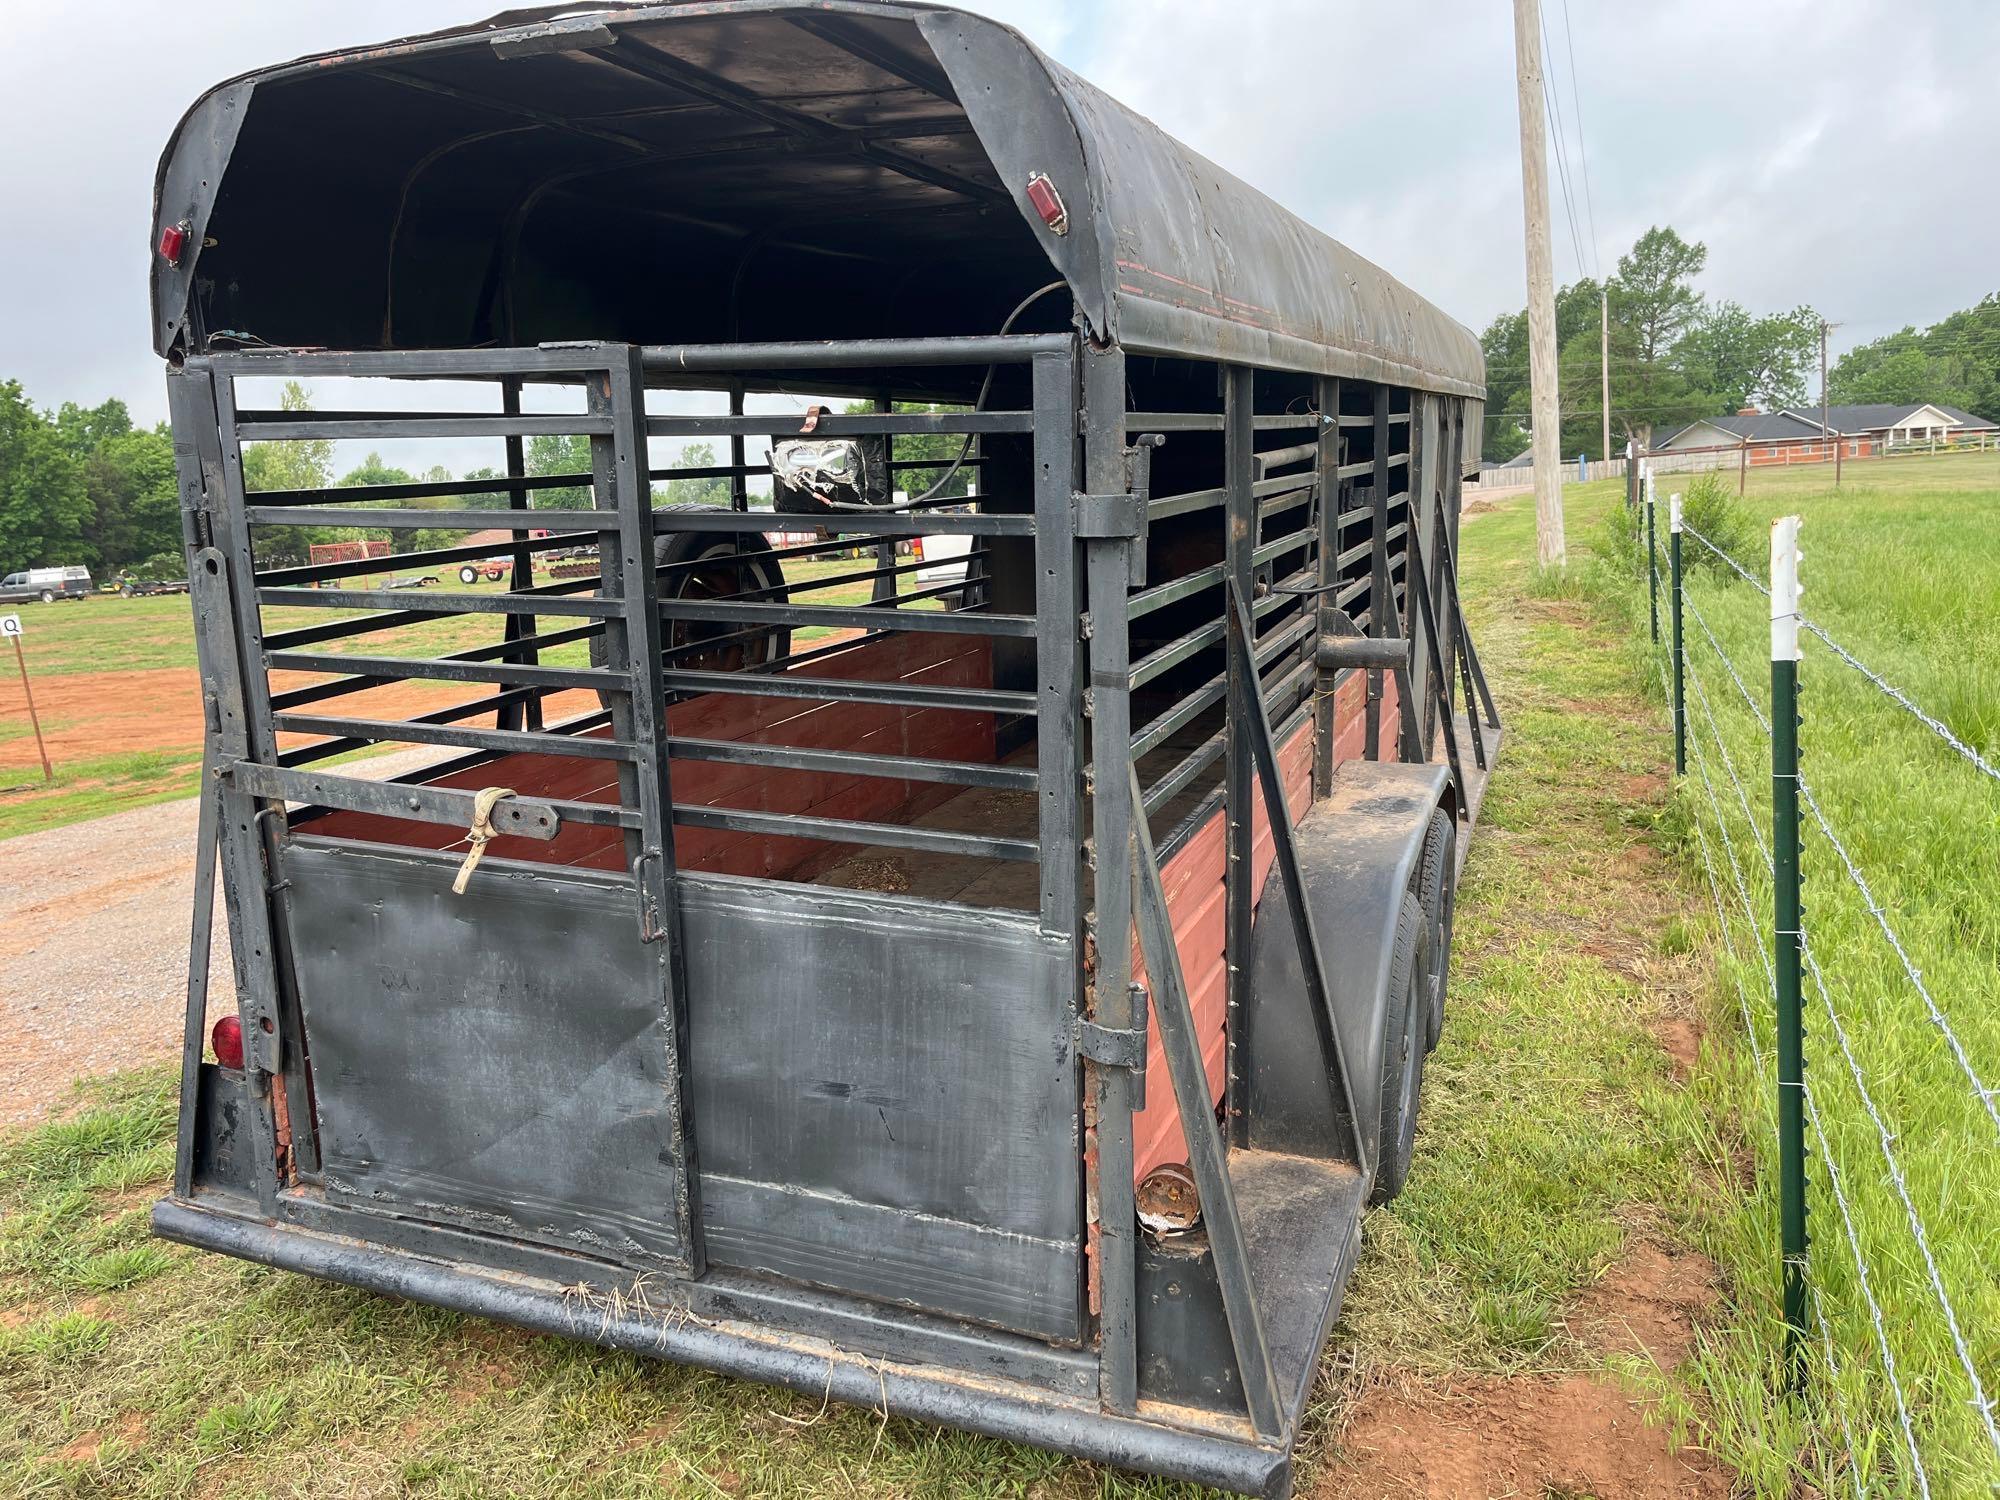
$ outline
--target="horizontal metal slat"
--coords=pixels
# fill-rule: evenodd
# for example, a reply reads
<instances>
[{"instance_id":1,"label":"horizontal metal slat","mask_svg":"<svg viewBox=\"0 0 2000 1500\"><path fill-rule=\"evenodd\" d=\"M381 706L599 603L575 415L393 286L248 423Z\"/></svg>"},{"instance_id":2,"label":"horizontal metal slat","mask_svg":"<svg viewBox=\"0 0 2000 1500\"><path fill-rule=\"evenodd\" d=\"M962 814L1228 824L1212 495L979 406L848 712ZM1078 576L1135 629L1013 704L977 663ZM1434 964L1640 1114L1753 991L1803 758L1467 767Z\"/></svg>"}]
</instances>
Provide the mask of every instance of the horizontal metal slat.
<instances>
[{"instance_id":1,"label":"horizontal metal slat","mask_svg":"<svg viewBox=\"0 0 2000 1500\"><path fill-rule=\"evenodd\" d=\"M1218 563L1129 596L1127 606L1127 619L1135 619L1211 587L1221 586L1226 576L1226 564Z\"/></svg>"},{"instance_id":2,"label":"horizontal metal slat","mask_svg":"<svg viewBox=\"0 0 2000 1500\"><path fill-rule=\"evenodd\" d=\"M475 414L407 418L388 414L342 417L313 414L284 420L244 422L234 428L238 442L313 440L377 440L560 435L609 435L614 430L611 418L597 415Z\"/></svg>"},{"instance_id":3,"label":"horizontal metal slat","mask_svg":"<svg viewBox=\"0 0 2000 1500\"><path fill-rule=\"evenodd\" d=\"M558 688L582 688L618 692L630 691L626 675L608 670L559 668L501 661L473 661L462 658L435 659L323 654L283 651L266 654L269 669L352 675L387 680L439 680L534 685ZM500 649L516 649L517 642Z\"/></svg>"},{"instance_id":4,"label":"horizontal metal slat","mask_svg":"<svg viewBox=\"0 0 2000 1500\"><path fill-rule=\"evenodd\" d=\"M537 689L513 688L413 717L412 722L423 724L449 724L497 711L512 704L525 703L539 695ZM279 752L278 765L287 768L308 764L367 746L371 741L345 738L319 741Z\"/></svg>"},{"instance_id":5,"label":"horizontal metal slat","mask_svg":"<svg viewBox=\"0 0 2000 1500\"><path fill-rule=\"evenodd\" d=\"M1211 736L1162 776L1144 794L1144 811L1148 817L1153 816L1225 753L1228 736L1226 729Z\"/></svg>"},{"instance_id":6,"label":"horizontal metal slat","mask_svg":"<svg viewBox=\"0 0 2000 1500\"><path fill-rule=\"evenodd\" d=\"M813 439L875 435L1024 433L1033 430L1033 412L964 412L822 414L809 433L803 430L805 416L799 413L649 416L644 423L648 436L677 438L734 436Z\"/></svg>"},{"instance_id":7,"label":"horizontal metal slat","mask_svg":"<svg viewBox=\"0 0 2000 1500\"><path fill-rule=\"evenodd\" d=\"M661 619L797 626L829 626L835 628L870 628L1027 639L1037 635L1035 616L971 611L923 611L882 607L801 605L788 603L718 600L661 601L658 608ZM959 582L941 586L942 592L955 594L965 586Z\"/></svg>"},{"instance_id":8,"label":"horizontal metal slat","mask_svg":"<svg viewBox=\"0 0 2000 1500\"><path fill-rule=\"evenodd\" d=\"M850 365L915 367L1025 362L1038 356L1070 353L1072 334L1012 334L903 339L865 339L814 341L775 341L716 344L641 346L641 359L646 369L667 372L776 370L790 368L839 368Z\"/></svg>"},{"instance_id":9,"label":"horizontal metal slat","mask_svg":"<svg viewBox=\"0 0 2000 1500\"><path fill-rule=\"evenodd\" d=\"M852 535L946 535L1033 536L1036 530L1033 515L945 514L923 511L845 512L829 515L808 515L766 511L734 512L718 508L713 510L652 511L654 531L661 533L681 531L717 532L821 530ZM826 550L841 550L829 544Z\"/></svg>"},{"instance_id":10,"label":"horizontal metal slat","mask_svg":"<svg viewBox=\"0 0 2000 1500\"><path fill-rule=\"evenodd\" d=\"M1148 517L1151 522L1206 509L1222 506L1226 500L1226 492L1222 487L1153 498L1148 501Z\"/></svg>"},{"instance_id":11,"label":"horizontal metal slat","mask_svg":"<svg viewBox=\"0 0 2000 1500\"><path fill-rule=\"evenodd\" d=\"M1219 620L1211 622L1157 648L1132 665L1129 678L1130 688L1137 689L1177 665L1222 640L1225 625Z\"/></svg>"},{"instance_id":12,"label":"horizontal metal slat","mask_svg":"<svg viewBox=\"0 0 2000 1500\"><path fill-rule=\"evenodd\" d=\"M413 590L358 590L263 587L256 592L260 605L291 608L356 609L383 608L402 614L438 616L473 614L497 614L611 618L623 613L619 600L570 596L587 593L599 586L595 576L548 586L544 589L482 594L447 592L427 595Z\"/></svg>"},{"instance_id":13,"label":"horizontal metal slat","mask_svg":"<svg viewBox=\"0 0 2000 1500\"><path fill-rule=\"evenodd\" d=\"M421 723L414 721L349 718L280 713L273 716L278 731L317 734L376 743L427 744L489 750L504 753L542 753L580 759L634 761L638 757L633 745L605 738Z\"/></svg>"},{"instance_id":14,"label":"horizontal metal slat","mask_svg":"<svg viewBox=\"0 0 2000 1500\"><path fill-rule=\"evenodd\" d=\"M309 506L293 507L250 504L245 509L246 520L255 525L301 525L388 530L446 529L493 530L524 534L531 531L548 531L551 535L590 534L619 529L620 515L616 510L589 510L381 509ZM492 542L490 552L496 556L516 544L505 541ZM393 564L393 557L370 561Z\"/></svg>"},{"instance_id":15,"label":"horizontal metal slat","mask_svg":"<svg viewBox=\"0 0 2000 1500\"><path fill-rule=\"evenodd\" d=\"M710 692L949 709L1031 715L1037 711L1037 695L1031 692L921 686L917 684L885 683L862 679L836 679L801 676L797 674L757 675L719 671L670 669L663 673L663 684L669 691Z\"/></svg>"},{"instance_id":16,"label":"horizontal metal slat","mask_svg":"<svg viewBox=\"0 0 2000 1500\"><path fill-rule=\"evenodd\" d=\"M925 852L1032 862L1038 858L1038 844L1032 840L994 837L902 825L674 804L673 821L680 826L754 833L859 845L879 845Z\"/></svg>"},{"instance_id":17,"label":"horizontal metal slat","mask_svg":"<svg viewBox=\"0 0 2000 1500\"><path fill-rule=\"evenodd\" d=\"M580 374L607 367L612 360L625 358L625 346L585 341L528 347L455 350L364 351L254 350L212 354L189 359L189 366L208 368L230 377L283 375L471 378L528 375Z\"/></svg>"},{"instance_id":18,"label":"horizontal metal slat","mask_svg":"<svg viewBox=\"0 0 2000 1500\"><path fill-rule=\"evenodd\" d=\"M735 764L957 785L1033 791L1038 784L1037 772L1032 768L840 750L808 749L760 742L674 737L667 744L669 758Z\"/></svg>"},{"instance_id":19,"label":"horizontal metal slat","mask_svg":"<svg viewBox=\"0 0 2000 1500\"><path fill-rule=\"evenodd\" d=\"M249 762L237 762L227 768L227 777L253 796L458 827L470 827L476 792L409 783L382 782L318 772L303 772ZM555 838L564 822L637 826L638 815L611 804L580 803L550 799L510 798L497 803L490 818L497 832L545 841Z\"/></svg>"}]
</instances>

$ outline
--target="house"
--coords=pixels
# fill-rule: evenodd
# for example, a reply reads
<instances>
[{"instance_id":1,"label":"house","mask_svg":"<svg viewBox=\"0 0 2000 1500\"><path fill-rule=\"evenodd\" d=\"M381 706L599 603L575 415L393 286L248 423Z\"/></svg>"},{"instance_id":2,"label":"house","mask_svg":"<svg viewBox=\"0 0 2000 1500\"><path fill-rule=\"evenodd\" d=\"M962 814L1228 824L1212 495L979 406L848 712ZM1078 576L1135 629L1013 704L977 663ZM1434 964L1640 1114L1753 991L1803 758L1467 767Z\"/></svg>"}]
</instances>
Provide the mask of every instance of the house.
<instances>
[{"instance_id":1,"label":"house","mask_svg":"<svg viewBox=\"0 0 2000 1500\"><path fill-rule=\"evenodd\" d=\"M1956 408L1936 403L1833 405L1825 413L1826 432L1842 446L1844 457L1855 458L1877 455L1889 447L1911 443L1990 444L2000 441L2000 425ZM1653 452L1726 448L1747 450L1747 462L1752 465L1821 461L1832 456L1831 443L1823 451L1820 409L1800 408L1763 412L1748 407L1733 415L1699 419L1654 446Z\"/></svg>"}]
</instances>

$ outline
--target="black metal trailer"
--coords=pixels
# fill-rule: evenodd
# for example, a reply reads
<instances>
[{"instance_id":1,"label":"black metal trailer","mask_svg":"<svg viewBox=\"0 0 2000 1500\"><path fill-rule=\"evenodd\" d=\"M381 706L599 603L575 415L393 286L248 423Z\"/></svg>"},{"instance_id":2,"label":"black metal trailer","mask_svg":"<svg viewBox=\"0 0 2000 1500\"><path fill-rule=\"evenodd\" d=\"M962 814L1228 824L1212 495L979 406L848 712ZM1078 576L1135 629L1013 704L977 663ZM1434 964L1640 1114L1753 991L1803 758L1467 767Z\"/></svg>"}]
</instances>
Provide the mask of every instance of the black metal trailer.
<instances>
[{"instance_id":1,"label":"black metal trailer","mask_svg":"<svg viewBox=\"0 0 2000 1500\"><path fill-rule=\"evenodd\" d=\"M1296 1427L1372 1202L1392 1197L1408 1168L1423 1061L1441 1018L1454 882L1500 730L1457 600L1459 478L1478 456L1484 369L1475 339L1414 294L987 20L924 4L722 0L532 13L248 74L205 95L175 133L157 180L154 343L167 362L208 732L177 1176L153 1223L164 1237L397 1295L1251 1494L1287 1494ZM515 537L505 588L417 593L350 586L380 562L301 564L300 528L470 532L498 525ZM272 492L245 488L247 443L491 444L506 477ZM214 865L221 862L240 1018L210 1021L205 985ZM381 781L327 763L378 743L433 747L432 763ZM964 570L926 587L897 543L969 536ZM657 505L655 480L724 480L727 506ZM582 439L589 464L550 474L527 462L535 438ZM399 552L395 566L449 572L487 542ZM534 554L583 548L599 566L537 585ZM278 380L308 379L327 410L276 410ZM727 444L727 462L661 462L691 437ZM948 484L910 439L955 439Z\"/></svg>"}]
</instances>

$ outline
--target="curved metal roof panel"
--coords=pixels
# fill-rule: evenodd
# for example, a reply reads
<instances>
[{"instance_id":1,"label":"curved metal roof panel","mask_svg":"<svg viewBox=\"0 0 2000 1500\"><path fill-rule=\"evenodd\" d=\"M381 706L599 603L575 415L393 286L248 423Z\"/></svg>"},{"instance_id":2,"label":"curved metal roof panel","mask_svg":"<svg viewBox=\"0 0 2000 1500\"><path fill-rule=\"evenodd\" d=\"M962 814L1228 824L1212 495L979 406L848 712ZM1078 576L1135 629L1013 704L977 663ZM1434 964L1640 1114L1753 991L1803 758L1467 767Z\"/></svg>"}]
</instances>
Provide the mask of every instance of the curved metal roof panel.
<instances>
[{"instance_id":1,"label":"curved metal roof panel","mask_svg":"<svg viewBox=\"0 0 2000 1500\"><path fill-rule=\"evenodd\" d=\"M507 12L474 26L309 58L254 73L211 90L185 117L161 163L153 232L186 219L197 247L253 93L265 84L487 48L501 56L615 45L622 35L660 47L678 21L740 18L747 28L783 21L805 31L833 16L864 27L906 24L929 46L1004 188L1068 283L1094 335L1131 350L1383 381L1479 398L1484 395L1484 360L1475 335L1403 284L1046 56L1015 30L985 17L907 0L689 0L679 4L596 5ZM171 266L154 258L155 340L162 353L174 344L193 278L193 265ZM1056 188L1068 216L1060 234L1045 224L1028 196L1028 180L1039 173Z\"/></svg>"}]
</instances>

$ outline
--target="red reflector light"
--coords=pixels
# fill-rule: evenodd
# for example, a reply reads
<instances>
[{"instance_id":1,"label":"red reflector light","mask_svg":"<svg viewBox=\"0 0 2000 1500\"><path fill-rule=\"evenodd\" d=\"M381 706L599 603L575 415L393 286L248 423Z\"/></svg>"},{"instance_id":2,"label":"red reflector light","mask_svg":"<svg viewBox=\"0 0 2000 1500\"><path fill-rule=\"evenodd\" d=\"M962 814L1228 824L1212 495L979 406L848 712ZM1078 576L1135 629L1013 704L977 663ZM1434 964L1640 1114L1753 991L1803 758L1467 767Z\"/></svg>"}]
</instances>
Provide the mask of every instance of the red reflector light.
<instances>
[{"instance_id":1,"label":"red reflector light","mask_svg":"<svg viewBox=\"0 0 2000 1500\"><path fill-rule=\"evenodd\" d=\"M1067 233L1068 221L1066 209L1055 187L1045 174L1035 173L1029 177L1026 187L1027 196L1039 215L1052 232L1060 235Z\"/></svg>"},{"instance_id":2,"label":"red reflector light","mask_svg":"<svg viewBox=\"0 0 2000 1500\"><path fill-rule=\"evenodd\" d=\"M219 1019L212 1028L211 1043L218 1062L225 1068L239 1070L243 1067L244 1057L242 1030L239 1018L233 1014Z\"/></svg>"},{"instance_id":3,"label":"red reflector light","mask_svg":"<svg viewBox=\"0 0 2000 1500\"><path fill-rule=\"evenodd\" d=\"M161 234L158 247L160 256L171 265L178 265L188 237L188 227L184 222L166 227Z\"/></svg>"}]
</instances>

